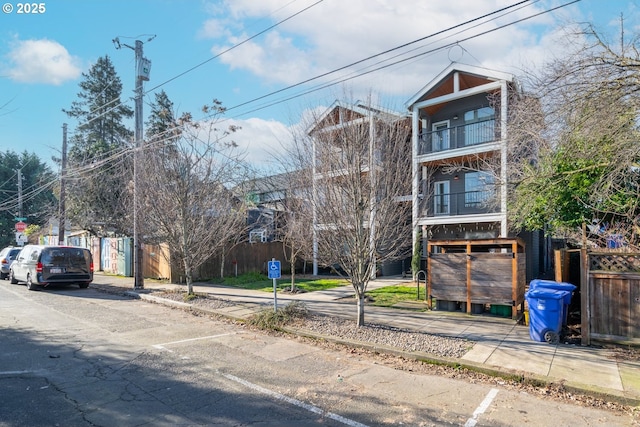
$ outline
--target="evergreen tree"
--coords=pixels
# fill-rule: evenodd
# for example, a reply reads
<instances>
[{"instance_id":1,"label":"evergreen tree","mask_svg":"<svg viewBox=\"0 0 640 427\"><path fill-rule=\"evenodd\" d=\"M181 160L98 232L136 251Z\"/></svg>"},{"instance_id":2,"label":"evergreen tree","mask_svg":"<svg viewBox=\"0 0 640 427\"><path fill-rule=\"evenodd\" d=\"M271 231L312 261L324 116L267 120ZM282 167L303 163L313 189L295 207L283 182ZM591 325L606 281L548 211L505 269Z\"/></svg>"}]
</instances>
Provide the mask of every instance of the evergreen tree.
<instances>
[{"instance_id":1,"label":"evergreen tree","mask_svg":"<svg viewBox=\"0 0 640 427\"><path fill-rule=\"evenodd\" d=\"M130 150L133 134L122 122L134 116L132 109L121 101L122 84L109 57L105 56L98 59L88 72L83 74L77 101L72 102L71 108L63 111L70 117L78 120L76 131L70 140L70 148L68 158L69 174L67 208L67 215L73 224L96 233L112 232L116 234L131 234L132 226L129 213L131 209L131 195L129 190L132 174L132 154Z\"/></svg>"},{"instance_id":2,"label":"evergreen tree","mask_svg":"<svg viewBox=\"0 0 640 427\"><path fill-rule=\"evenodd\" d=\"M159 141L165 140L171 136L176 130L176 119L173 104L164 90L163 90L155 95L155 102L151 104L151 110L148 121L146 123L146 138L149 142L154 140Z\"/></svg>"},{"instance_id":3,"label":"evergreen tree","mask_svg":"<svg viewBox=\"0 0 640 427\"><path fill-rule=\"evenodd\" d=\"M22 174L22 217L26 218L25 222L43 227L47 225L47 219L51 216L57 216L57 201L53 191L57 189L58 181L49 167L34 154L25 152L18 154L12 151L0 152L0 210L0 247L11 245L16 245L14 224L20 213L18 187L18 173Z\"/></svg>"},{"instance_id":4,"label":"evergreen tree","mask_svg":"<svg viewBox=\"0 0 640 427\"><path fill-rule=\"evenodd\" d=\"M176 117L176 114L173 108L173 103L169 98L167 94L163 90L155 95L155 102L151 104L151 110L148 121L146 123L145 156L159 156L160 162L165 157L174 153L176 149L175 145L182 132L182 128L179 124L180 119Z\"/></svg>"}]
</instances>

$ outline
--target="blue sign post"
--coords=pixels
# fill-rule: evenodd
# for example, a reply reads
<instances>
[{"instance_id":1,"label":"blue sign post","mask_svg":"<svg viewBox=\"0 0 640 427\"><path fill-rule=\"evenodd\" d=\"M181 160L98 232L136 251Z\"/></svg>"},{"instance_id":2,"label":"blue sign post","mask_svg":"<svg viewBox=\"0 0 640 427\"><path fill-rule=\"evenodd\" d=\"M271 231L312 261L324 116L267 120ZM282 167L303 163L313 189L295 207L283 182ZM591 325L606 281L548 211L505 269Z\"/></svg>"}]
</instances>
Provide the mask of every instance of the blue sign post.
<instances>
[{"instance_id":1,"label":"blue sign post","mask_svg":"<svg viewBox=\"0 0 640 427\"><path fill-rule=\"evenodd\" d=\"M277 310L277 281L281 276L281 266L280 261L276 261L273 257L272 260L268 262L268 277L273 280L274 305L274 312L278 311Z\"/></svg>"},{"instance_id":2,"label":"blue sign post","mask_svg":"<svg viewBox=\"0 0 640 427\"><path fill-rule=\"evenodd\" d=\"M273 260L268 262L268 278L271 279L279 279L281 276L281 265L280 261L276 261L275 259L271 259Z\"/></svg>"}]
</instances>

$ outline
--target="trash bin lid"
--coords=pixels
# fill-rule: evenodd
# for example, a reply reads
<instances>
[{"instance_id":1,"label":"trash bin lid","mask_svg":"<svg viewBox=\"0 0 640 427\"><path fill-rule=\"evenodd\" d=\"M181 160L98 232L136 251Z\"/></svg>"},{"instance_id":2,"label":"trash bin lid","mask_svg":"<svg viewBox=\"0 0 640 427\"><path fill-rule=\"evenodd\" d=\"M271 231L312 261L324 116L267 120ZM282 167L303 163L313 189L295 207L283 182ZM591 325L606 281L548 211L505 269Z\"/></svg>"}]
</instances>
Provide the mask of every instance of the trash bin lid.
<instances>
[{"instance_id":1,"label":"trash bin lid","mask_svg":"<svg viewBox=\"0 0 640 427\"><path fill-rule=\"evenodd\" d=\"M566 290L561 290L545 288L534 288L536 289L531 289L525 293L525 298L534 298L555 299L564 299L570 292Z\"/></svg>"},{"instance_id":2,"label":"trash bin lid","mask_svg":"<svg viewBox=\"0 0 640 427\"><path fill-rule=\"evenodd\" d=\"M572 292L578 288L574 285L566 282L560 282L549 280L535 279L530 282L529 289L547 288L551 289L564 290Z\"/></svg>"}]
</instances>

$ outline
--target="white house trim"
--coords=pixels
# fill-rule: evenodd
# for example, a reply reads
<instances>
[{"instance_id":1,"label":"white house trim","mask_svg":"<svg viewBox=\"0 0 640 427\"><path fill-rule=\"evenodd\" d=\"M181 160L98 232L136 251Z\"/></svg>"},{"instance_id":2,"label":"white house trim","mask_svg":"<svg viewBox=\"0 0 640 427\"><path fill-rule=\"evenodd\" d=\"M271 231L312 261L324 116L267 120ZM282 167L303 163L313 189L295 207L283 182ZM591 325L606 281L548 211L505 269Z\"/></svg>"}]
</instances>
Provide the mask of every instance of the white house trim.
<instances>
[{"instance_id":1,"label":"white house trim","mask_svg":"<svg viewBox=\"0 0 640 427\"><path fill-rule=\"evenodd\" d=\"M503 72L461 63L452 62L447 68L440 73L406 102L405 105L407 109L411 109L414 105L421 97L443 81L447 75L454 71L463 73L476 75L489 80L513 82L513 75Z\"/></svg>"},{"instance_id":2,"label":"white house trim","mask_svg":"<svg viewBox=\"0 0 640 427\"><path fill-rule=\"evenodd\" d=\"M438 104L447 103L462 98L466 98L476 94L484 93L503 88L503 82L493 82L463 90L427 100L415 104L413 104L419 108L423 108Z\"/></svg>"},{"instance_id":3,"label":"white house trim","mask_svg":"<svg viewBox=\"0 0 640 427\"><path fill-rule=\"evenodd\" d=\"M469 224L493 222L500 222L506 221L506 214L500 213L488 213L486 214L462 215L439 216L431 217L423 217L419 219L417 224L418 226L447 225Z\"/></svg>"}]
</instances>

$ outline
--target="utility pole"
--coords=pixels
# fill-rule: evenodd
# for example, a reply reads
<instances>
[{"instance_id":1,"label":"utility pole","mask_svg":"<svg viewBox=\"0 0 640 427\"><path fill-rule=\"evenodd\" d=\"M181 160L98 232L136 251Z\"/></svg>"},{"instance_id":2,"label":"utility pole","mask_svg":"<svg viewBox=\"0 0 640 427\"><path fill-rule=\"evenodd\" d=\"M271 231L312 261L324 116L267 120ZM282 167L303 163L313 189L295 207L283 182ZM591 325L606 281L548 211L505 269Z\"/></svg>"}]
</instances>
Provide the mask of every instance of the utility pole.
<instances>
[{"instance_id":1,"label":"utility pole","mask_svg":"<svg viewBox=\"0 0 640 427\"><path fill-rule=\"evenodd\" d=\"M18 189L18 216L19 218L23 218L23 205L22 184L22 174L21 169L17 169L19 170L16 170L17 174L18 184L17 183Z\"/></svg>"},{"instance_id":2,"label":"utility pole","mask_svg":"<svg viewBox=\"0 0 640 427\"><path fill-rule=\"evenodd\" d=\"M19 246L24 246L25 241L21 239L25 236L21 234L19 239L19 233L23 233L25 225L23 221L26 221L27 218L23 217L23 189L22 191L23 183L22 184L23 177L22 172L22 168L16 170L18 181L17 185L18 187L18 208L17 217L14 219L17 221L16 226L16 242ZM19 223L23 228L19 229L18 227Z\"/></svg>"},{"instance_id":3,"label":"utility pole","mask_svg":"<svg viewBox=\"0 0 640 427\"><path fill-rule=\"evenodd\" d=\"M139 187L139 168L141 163L143 136L143 81L149 81L150 65L150 61L143 57L143 42L139 40L135 40L135 48L126 44L121 44L135 51L135 106L134 110L135 128L134 170L133 209L134 267L134 289L144 289L143 263L143 254L140 224ZM116 37L113 42L118 50L121 46L120 39ZM146 41L150 41L156 36L152 36Z\"/></svg>"},{"instance_id":4,"label":"utility pole","mask_svg":"<svg viewBox=\"0 0 640 427\"><path fill-rule=\"evenodd\" d=\"M63 127L62 156L61 163L60 189L59 210L59 219L58 242L59 246L64 244L66 212L66 195L65 182L67 162L67 124L64 122Z\"/></svg>"},{"instance_id":5,"label":"utility pole","mask_svg":"<svg viewBox=\"0 0 640 427\"><path fill-rule=\"evenodd\" d=\"M140 233L139 214L139 176L140 158L141 154L140 151L142 139L142 115L143 106L142 102L143 90L143 81L139 69L143 55L143 43L139 40L135 40L135 47L136 78L135 97L135 140L134 163L134 213L133 217L134 225L134 289L144 289L144 280L142 268L142 257L143 257Z\"/></svg>"}]
</instances>

